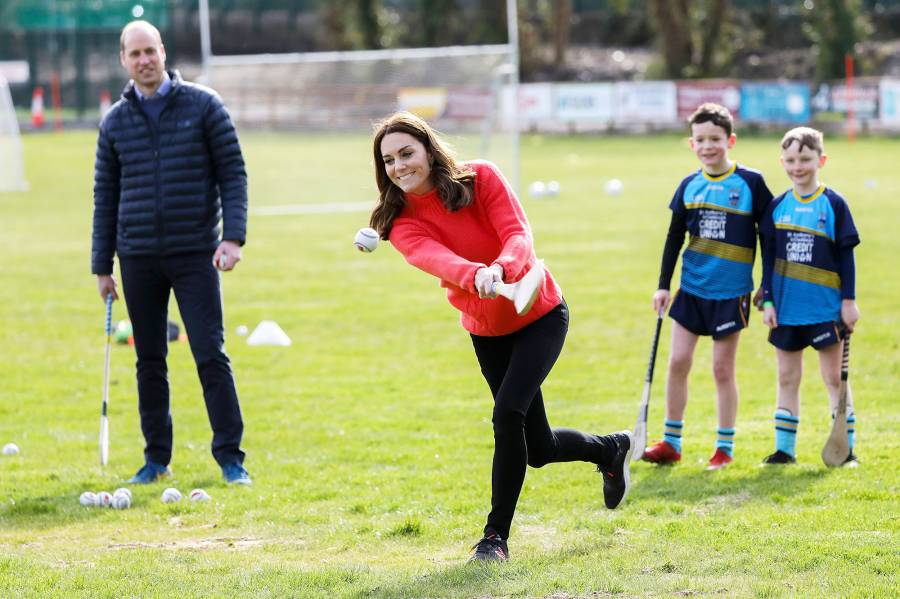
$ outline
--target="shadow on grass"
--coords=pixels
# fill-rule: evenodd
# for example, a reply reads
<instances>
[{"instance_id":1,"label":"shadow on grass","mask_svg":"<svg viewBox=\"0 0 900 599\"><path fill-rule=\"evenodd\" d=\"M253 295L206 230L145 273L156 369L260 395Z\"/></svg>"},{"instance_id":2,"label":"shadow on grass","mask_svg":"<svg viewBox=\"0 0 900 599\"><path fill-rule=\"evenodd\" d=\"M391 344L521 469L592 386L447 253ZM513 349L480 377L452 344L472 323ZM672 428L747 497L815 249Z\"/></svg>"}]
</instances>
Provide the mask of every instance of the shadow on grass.
<instances>
[{"instance_id":1,"label":"shadow on grass","mask_svg":"<svg viewBox=\"0 0 900 599\"><path fill-rule=\"evenodd\" d=\"M632 488L627 502L634 503L655 499L694 505L725 494L739 496L747 499L766 500L779 502L786 497L803 495L809 486L824 480L837 470L801 465L779 466L758 466L750 473L744 470L710 472L682 466L662 466L643 465L632 468Z\"/></svg>"}]
</instances>

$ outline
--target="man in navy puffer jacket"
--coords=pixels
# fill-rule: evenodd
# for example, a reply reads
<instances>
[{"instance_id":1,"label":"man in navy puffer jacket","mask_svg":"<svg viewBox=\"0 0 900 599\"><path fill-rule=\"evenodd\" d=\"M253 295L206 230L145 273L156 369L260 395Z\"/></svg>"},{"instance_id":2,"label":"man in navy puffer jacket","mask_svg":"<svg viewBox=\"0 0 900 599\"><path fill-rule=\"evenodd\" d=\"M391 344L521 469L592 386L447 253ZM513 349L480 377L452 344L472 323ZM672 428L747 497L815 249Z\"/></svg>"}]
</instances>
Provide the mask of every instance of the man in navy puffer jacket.
<instances>
[{"instance_id":1,"label":"man in navy puffer jacket","mask_svg":"<svg viewBox=\"0 0 900 599\"><path fill-rule=\"evenodd\" d=\"M122 30L120 60L132 79L121 98L101 121L95 166L92 265L101 298L119 298L113 273L113 256L118 255L126 304L132 325L137 357L137 380L141 425L145 440L145 463L129 482L147 484L169 474L173 437L167 370L167 315L170 292L174 290L202 385L207 412L213 432L212 453L229 483L251 484L243 463L245 454L240 447L243 431L243 422L230 362L224 350L224 334L219 272L232 270L240 259L246 235L247 207L247 176L235 128L220 98L210 89L183 81L177 72L165 70L165 52L159 31L146 21L134 21Z\"/></svg>"}]
</instances>

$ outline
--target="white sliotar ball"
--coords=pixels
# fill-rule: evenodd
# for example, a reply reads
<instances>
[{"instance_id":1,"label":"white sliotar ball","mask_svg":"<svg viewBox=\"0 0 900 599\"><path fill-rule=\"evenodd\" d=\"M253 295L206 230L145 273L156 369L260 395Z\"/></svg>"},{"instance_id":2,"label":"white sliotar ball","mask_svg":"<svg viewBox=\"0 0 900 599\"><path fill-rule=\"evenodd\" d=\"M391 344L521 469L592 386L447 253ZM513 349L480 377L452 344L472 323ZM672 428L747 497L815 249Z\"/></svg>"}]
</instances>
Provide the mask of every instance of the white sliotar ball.
<instances>
[{"instance_id":1,"label":"white sliotar ball","mask_svg":"<svg viewBox=\"0 0 900 599\"><path fill-rule=\"evenodd\" d=\"M616 196L620 195L623 191L624 187L622 181L618 179L611 179L606 183L605 188L605 193L610 196Z\"/></svg>"},{"instance_id":2,"label":"white sliotar ball","mask_svg":"<svg viewBox=\"0 0 900 599\"><path fill-rule=\"evenodd\" d=\"M372 228L366 227L359 230L355 236L354 243L358 250L366 253L374 251L377 246L379 237L377 232Z\"/></svg>"},{"instance_id":3,"label":"white sliotar ball","mask_svg":"<svg viewBox=\"0 0 900 599\"><path fill-rule=\"evenodd\" d=\"M535 181L530 184L528 189L530 196L535 197L541 197L545 195L547 191L545 183L542 181Z\"/></svg>"},{"instance_id":4,"label":"white sliotar ball","mask_svg":"<svg viewBox=\"0 0 900 599\"><path fill-rule=\"evenodd\" d=\"M19 452L19 447L14 443L8 443L3 446L2 451L3 455L17 455Z\"/></svg>"},{"instance_id":5,"label":"white sliotar ball","mask_svg":"<svg viewBox=\"0 0 900 599\"><path fill-rule=\"evenodd\" d=\"M546 187L546 191L548 195L555 196L559 194L560 190L560 185L558 181L552 180L547 183Z\"/></svg>"},{"instance_id":6,"label":"white sliotar ball","mask_svg":"<svg viewBox=\"0 0 900 599\"><path fill-rule=\"evenodd\" d=\"M108 492L102 491L97 493L97 505L100 507L109 507L112 502L112 495Z\"/></svg>"},{"instance_id":7,"label":"white sliotar ball","mask_svg":"<svg viewBox=\"0 0 900 599\"><path fill-rule=\"evenodd\" d=\"M98 505L97 500L97 495L93 492L87 491L82 493L79 499L80 504L83 506L93 507Z\"/></svg>"},{"instance_id":8,"label":"white sliotar ball","mask_svg":"<svg viewBox=\"0 0 900 599\"><path fill-rule=\"evenodd\" d=\"M130 499L128 500L132 499L132 493L129 488L122 487L117 489L116 489L113 494L114 496L119 495L125 495Z\"/></svg>"},{"instance_id":9,"label":"white sliotar ball","mask_svg":"<svg viewBox=\"0 0 900 599\"><path fill-rule=\"evenodd\" d=\"M201 502L210 500L211 496L203 489L194 489L190 492L189 497L192 502Z\"/></svg>"},{"instance_id":10,"label":"white sliotar ball","mask_svg":"<svg viewBox=\"0 0 900 599\"><path fill-rule=\"evenodd\" d=\"M240 325L236 327L236 334L243 337L244 336L248 335L249 331L248 327L245 325Z\"/></svg>"},{"instance_id":11,"label":"white sliotar ball","mask_svg":"<svg viewBox=\"0 0 900 599\"><path fill-rule=\"evenodd\" d=\"M112 498L111 507L115 509L128 509L131 505L131 498L129 494L119 493L115 493Z\"/></svg>"},{"instance_id":12,"label":"white sliotar ball","mask_svg":"<svg viewBox=\"0 0 900 599\"><path fill-rule=\"evenodd\" d=\"M182 497L181 493L175 488L168 488L163 491L161 496L161 500L165 503L174 503L180 501Z\"/></svg>"}]
</instances>

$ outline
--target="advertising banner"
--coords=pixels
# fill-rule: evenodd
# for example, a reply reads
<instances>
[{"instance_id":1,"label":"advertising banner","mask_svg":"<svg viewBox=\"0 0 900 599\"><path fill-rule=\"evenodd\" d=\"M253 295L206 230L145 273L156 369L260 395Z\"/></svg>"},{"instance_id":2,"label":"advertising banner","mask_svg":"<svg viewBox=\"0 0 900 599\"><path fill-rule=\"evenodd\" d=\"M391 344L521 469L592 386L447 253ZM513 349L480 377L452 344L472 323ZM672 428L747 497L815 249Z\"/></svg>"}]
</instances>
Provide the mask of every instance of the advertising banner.
<instances>
[{"instance_id":1,"label":"advertising banner","mask_svg":"<svg viewBox=\"0 0 900 599\"><path fill-rule=\"evenodd\" d=\"M894 128L900 128L900 79L882 79L879 84L879 95L880 117L882 124Z\"/></svg>"},{"instance_id":2,"label":"advertising banner","mask_svg":"<svg viewBox=\"0 0 900 599\"><path fill-rule=\"evenodd\" d=\"M612 83L584 83L582 84L558 84L555 88L555 116L557 120L566 122L593 121L611 122L614 117L613 105L614 99L614 88Z\"/></svg>"},{"instance_id":3,"label":"advertising banner","mask_svg":"<svg viewBox=\"0 0 900 599\"><path fill-rule=\"evenodd\" d=\"M735 119L740 118L740 87L738 81L722 80L705 80L703 81L683 81L677 83L677 116L679 121L686 121L700 104L711 102L722 105L729 109Z\"/></svg>"},{"instance_id":4,"label":"advertising banner","mask_svg":"<svg viewBox=\"0 0 900 599\"><path fill-rule=\"evenodd\" d=\"M740 109L742 120L753 122L792 124L803 124L808 122L810 118L810 94L808 84L795 82L753 82L741 84Z\"/></svg>"},{"instance_id":5,"label":"advertising banner","mask_svg":"<svg viewBox=\"0 0 900 599\"><path fill-rule=\"evenodd\" d=\"M647 82L621 82L615 84L615 122L620 125L643 124L671 124L677 120L677 96L675 83L670 81L649 81Z\"/></svg>"}]
</instances>

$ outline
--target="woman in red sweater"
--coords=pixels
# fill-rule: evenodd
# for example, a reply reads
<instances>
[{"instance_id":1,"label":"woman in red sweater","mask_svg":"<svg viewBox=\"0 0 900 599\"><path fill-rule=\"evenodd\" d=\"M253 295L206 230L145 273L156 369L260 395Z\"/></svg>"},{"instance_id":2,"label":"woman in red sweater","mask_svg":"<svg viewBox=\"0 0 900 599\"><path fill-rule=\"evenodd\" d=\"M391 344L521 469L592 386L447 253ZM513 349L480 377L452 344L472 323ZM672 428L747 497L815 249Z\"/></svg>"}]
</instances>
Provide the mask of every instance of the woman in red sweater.
<instances>
[{"instance_id":1,"label":"woman in red sweater","mask_svg":"<svg viewBox=\"0 0 900 599\"><path fill-rule=\"evenodd\" d=\"M440 279L451 304L461 312L461 324L470 334L480 367L494 398L493 421L494 441L491 508L482 538L476 545L471 560L507 561L508 555L507 539L528 464L536 468L552 462L583 461L593 463L603 476L605 506L615 509L628 493L632 440L630 431L600 436L563 428L551 429L547 420L540 385L551 370L563 346L568 327L568 310L559 287L548 270L531 310L520 317L511 302L496 297L491 288L494 282L516 282L536 263L530 227L522 207L503 176L492 163L481 161L458 163L446 144L422 118L400 111L378 125L374 137L375 172L380 198L370 218L371 226L403 254L407 262Z\"/></svg>"}]
</instances>

